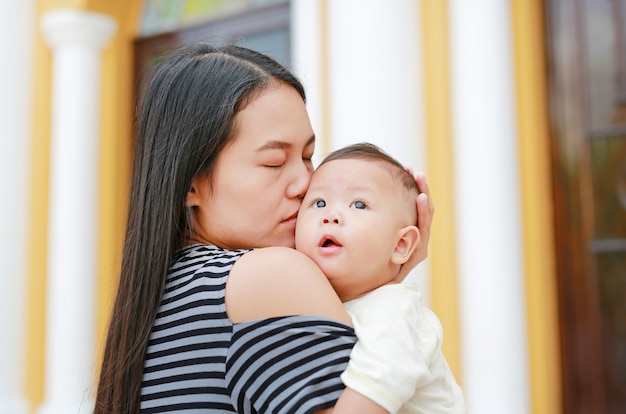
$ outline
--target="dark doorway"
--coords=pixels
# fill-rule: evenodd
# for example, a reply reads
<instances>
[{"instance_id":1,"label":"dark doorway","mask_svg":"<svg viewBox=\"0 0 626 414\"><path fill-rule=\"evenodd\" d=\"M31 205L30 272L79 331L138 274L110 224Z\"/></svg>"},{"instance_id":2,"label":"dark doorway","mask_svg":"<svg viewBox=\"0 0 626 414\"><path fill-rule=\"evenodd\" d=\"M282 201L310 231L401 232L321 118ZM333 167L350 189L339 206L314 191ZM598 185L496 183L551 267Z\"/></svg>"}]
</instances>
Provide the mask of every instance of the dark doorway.
<instances>
[{"instance_id":1,"label":"dark doorway","mask_svg":"<svg viewBox=\"0 0 626 414\"><path fill-rule=\"evenodd\" d=\"M245 11L210 19L202 23L161 34L136 38L134 45L134 62L136 84L138 85L141 77L146 75L146 71L150 70L151 64L162 54L188 43L198 41L212 41L220 43L235 44L251 48L269 55L288 68L291 60L290 4L287 0L283 2L274 2L267 6L251 8Z\"/></svg>"},{"instance_id":2,"label":"dark doorway","mask_svg":"<svg viewBox=\"0 0 626 414\"><path fill-rule=\"evenodd\" d=\"M626 413L626 0L546 0L547 50L553 185L555 216L563 389L564 413Z\"/></svg>"}]
</instances>

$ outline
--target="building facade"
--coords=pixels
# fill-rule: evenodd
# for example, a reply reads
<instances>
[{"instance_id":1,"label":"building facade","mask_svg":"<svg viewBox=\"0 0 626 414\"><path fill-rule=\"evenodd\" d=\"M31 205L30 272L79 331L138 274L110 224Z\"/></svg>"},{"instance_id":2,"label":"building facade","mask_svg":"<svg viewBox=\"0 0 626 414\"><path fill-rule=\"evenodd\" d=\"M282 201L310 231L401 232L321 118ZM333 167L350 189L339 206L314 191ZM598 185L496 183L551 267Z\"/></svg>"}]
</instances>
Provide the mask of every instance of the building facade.
<instances>
[{"instance_id":1,"label":"building facade","mask_svg":"<svg viewBox=\"0 0 626 414\"><path fill-rule=\"evenodd\" d=\"M294 70L304 82L308 96L307 106L318 140L316 158L350 142L369 141L378 144L407 165L427 173L436 209L428 259L409 276L420 286L445 327L444 353L465 393L469 413L618 413L626 409L626 12L625 0L396 0L186 1L132 0L29 0L0 3L0 124L3 146L0 156L0 253L4 289L0 293L0 414L92 412L95 381L120 264L130 170L133 114L137 80L154 55L198 38L235 42L264 51Z\"/></svg>"}]
</instances>

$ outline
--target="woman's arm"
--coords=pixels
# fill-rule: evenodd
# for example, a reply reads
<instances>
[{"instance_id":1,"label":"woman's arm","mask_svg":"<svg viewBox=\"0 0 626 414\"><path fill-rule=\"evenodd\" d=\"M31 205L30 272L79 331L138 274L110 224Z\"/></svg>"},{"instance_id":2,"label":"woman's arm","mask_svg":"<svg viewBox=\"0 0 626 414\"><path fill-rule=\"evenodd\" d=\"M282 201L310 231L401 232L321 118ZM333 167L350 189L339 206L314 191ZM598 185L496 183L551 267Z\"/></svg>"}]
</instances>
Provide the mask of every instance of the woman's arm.
<instances>
[{"instance_id":1,"label":"woman's arm","mask_svg":"<svg viewBox=\"0 0 626 414\"><path fill-rule=\"evenodd\" d=\"M260 319L296 315L310 315L331 318L351 326L351 320L326 277L312 260L298 251L282 247L271 247L251 251L242 256L233 267L228 278L226 293L226 304L228 316L234 324L253 321ZM350 389L344 389L334 408L317 412L325 413L342 414L358 412L364 414L384 414L388 412L383 408L364 396Z\"/></svg>"},{"instance_id":2,"label":"woman's arm","mask_svg":"<svg viewBox=\"0 0 626 414\"><path fill-rule=\"evenodd\" d=\"M312 315L326 317L351 325L351 320L334 290L318 266L309 258L296 250L284 247L270 247L250 251L241 257L232 268L227 282L225 298L228 316L233 323L245 322L265 318L295 315Z\"/></svg>"}]
</instances>

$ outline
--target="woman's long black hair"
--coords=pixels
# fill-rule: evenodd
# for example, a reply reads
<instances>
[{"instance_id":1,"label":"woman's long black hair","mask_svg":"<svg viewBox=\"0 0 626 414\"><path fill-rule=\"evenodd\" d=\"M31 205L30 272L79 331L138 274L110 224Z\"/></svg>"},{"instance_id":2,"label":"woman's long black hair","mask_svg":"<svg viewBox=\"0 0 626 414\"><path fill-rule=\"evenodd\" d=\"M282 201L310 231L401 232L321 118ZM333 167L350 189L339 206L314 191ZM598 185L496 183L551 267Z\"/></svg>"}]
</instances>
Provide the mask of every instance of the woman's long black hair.
<instances>
[{"instance_id":1,"label":"woman's long black hair","mask_svg":"<svg viewBox=\"0 0 626 414\"><path fill-rule=\"evenodd\" d=\"M191 228L191 219L185 201L193 179L201 174L211 174L218 156L235 133L234 117L246 104L272 82L283 82L292 86L306 99L302 85L288 70L267 56L242 47L195 44L177 50L165 56L155 69L142 94L138 115L127 224L120 278L104 352L96 398L95 413L138 413L145 354L150 333L161 300L167 274L175 251L182 246Z\"/></svg>"}]
</instances>

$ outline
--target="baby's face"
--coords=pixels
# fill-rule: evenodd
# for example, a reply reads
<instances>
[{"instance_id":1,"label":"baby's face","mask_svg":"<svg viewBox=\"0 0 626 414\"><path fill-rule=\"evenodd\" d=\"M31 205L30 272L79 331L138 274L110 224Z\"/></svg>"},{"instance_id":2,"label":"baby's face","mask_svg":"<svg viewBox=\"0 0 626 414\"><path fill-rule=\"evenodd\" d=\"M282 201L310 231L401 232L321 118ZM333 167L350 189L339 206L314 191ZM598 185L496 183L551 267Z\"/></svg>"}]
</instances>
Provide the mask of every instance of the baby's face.
<instances>
[{"instance_id":1,"label":"baby's face","mask_svg":"<svg viewBox=\"0 0 626 414\"><path fill-rule=\"evenodd\" d=\"M339 159L324 164L315 171L298 215L296 229L296 248L314 260L323 271L341 296L355 297L393 280L399 268L390 261L407 213L400 187L384 164L376 161L353 159Z\"/></svg>"}]
</instances>

